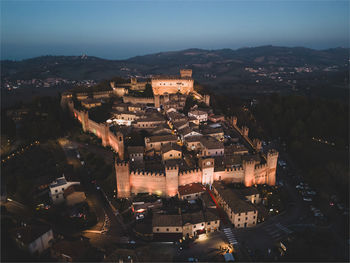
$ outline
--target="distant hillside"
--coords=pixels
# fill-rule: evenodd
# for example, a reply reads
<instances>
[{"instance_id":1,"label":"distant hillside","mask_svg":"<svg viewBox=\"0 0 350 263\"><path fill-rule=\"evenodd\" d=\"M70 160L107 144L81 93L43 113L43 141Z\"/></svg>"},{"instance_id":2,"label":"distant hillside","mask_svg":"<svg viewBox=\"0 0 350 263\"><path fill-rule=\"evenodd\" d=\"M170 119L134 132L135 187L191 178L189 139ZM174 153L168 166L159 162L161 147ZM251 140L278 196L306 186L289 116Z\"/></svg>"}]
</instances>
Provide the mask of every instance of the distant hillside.
<instances>
[{"instance_id":1,"label":"distant hillside","mask_svg":"<svg viewBox=\"0 0 350 263\"><path fill-rule=\"evenodd\" d=\"M338 76L334 77L342 86L346 80L345 74L349 57L349 49L339 48L324 50L316 50L300 47L291 48L287 47L261 46L262 47L244 48L234 50L230 49L212 50L192 49L170 52L165 52L135 57L125 60L109 60L87 56L45 56L19 61L1 61L1 78L14 79L42 79L54 77L75 80L91 79L99 81L114 77L147 76L151 74L178 74L180 68L192 68L195 79L201 83L215 87L216 90L229 92L233 89L247 89L247 93L251 87L256 88L258 83L267 87L275 84L269 80L264 82L252 79L252 75L247 73L246 67L258 68L260 67L272 72L281 67L286 67L290 68L307 66L322 70L327 67L337 67L337 71L342 73ZM333 75L329 73L331 80Z\"/></svg>"}]
</instances>

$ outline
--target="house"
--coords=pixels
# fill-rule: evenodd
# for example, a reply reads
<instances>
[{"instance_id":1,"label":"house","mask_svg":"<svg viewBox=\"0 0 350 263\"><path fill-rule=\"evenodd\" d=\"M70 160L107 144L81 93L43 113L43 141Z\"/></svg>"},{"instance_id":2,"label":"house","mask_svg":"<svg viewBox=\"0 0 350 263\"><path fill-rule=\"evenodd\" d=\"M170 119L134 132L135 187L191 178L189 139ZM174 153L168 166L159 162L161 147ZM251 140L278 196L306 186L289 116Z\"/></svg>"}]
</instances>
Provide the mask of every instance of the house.
<instances>
[{"instance_id":1,"label":"house","mask_svg":"<svg viewBox=\"0 0 350 263\"><path fill-rule=\"evenodd\" d=\"M225 121L225 119L224 115L210 115L208 118L209 120L215 123L217 122L224 121Z\"/></svg>"},{"instance_id":2,"label":"house","mask_svg":"<svg viewBox=\"0 0 350 263\"><path fill-rule=\"evenodd\" d=\"M149 137L145 137L145 150L147 151L153 149L158 152L162 151L161 150L161 146L168 143L176 143L177 141L177 136L170 134L172 135L157 135Z\"/></svg>"},{"instance_id":3,"label":"house","mask_svg":"<svg viewBox=\"0 0 350 263\"><path fill-rule=\"evenodd\" d=\"M152 229L154 238L166 238L169 240L177 240L183 238L193 237L210 232L216 231L220 225L220 220L215 210L211 209L206 209L208 210L189 213L185 213L181 215L155 214L153 214L152 223Z\"/></svg>"},{"instance_id":4,"label":"house","mask_svg":"<svg viewBox=\"0 0 350 263\"><path fill-rule=\"evenodd\" d=\"M197 199L204 193L206 189L205 188L202 184L198 183L190 183L192 184L183 185L178 187L178 194L180 199L187 200L192 200Z\"/></svg>"},{"instance_id":5,"label":"house","mask_svg":"<svg viewBox=\"0 0 350 263\"><path fill-rule=\"evenodd\" d=\"M65 199L64 198L64 190L68 188L68 187L72 185L77 185L81 183L79 182L67 182L66 178L63 176L59 178L58 178L50 184L49 189L50 190L49 194L53 204L56 204L63 203Z\"/></svg>"},{"instance_id":6,"label":"house","mask_svg":"<svg viewBox=\"0 0 350 263\"><path fill-rule=\"evenodd\" d=\"M132 162L142 162L144 157L144 146L130 146L126 149L128 150L129 158L131 161Z\"/></svg>"},{"instance_id":7,"label":"house","mask_svg":"<svg viewBox=\"0 0 350 263\"><path fill-rule=\"evenodd\" d=\"M200 141L201 145L201 155L204 156L223 156L224 154L224 147L223 143L209 136L203 136Z\"/></svg>"},{"instance_id":8,"label":"house","mask_svg":"<svg viewBox=\"0 0 350 263\"><path fill-rule=\"evenodd\" d=\"M198 126L200 123L200 122L197 118L193 116L189 116L188 119L189 122L194 124Z\"/></svg>"},{"instance_id":9,"label":"house","mask_svg":"<svg viewBox=\"0 0 350 263\"><path fill-rule=\"evenodd\" d=\"M164 144L161 146L161 150L162 160L164 161L174 159L181 159L182 157L182 152L181 148L178 144L174 143L166 143L168 144Z\"/></svg>"},{"instance_id":10,"label":"house","mask_svg":"<svg viewBox=\"0 0 350 263\"><path fill-rule=\"evenodd\" d=\"M198 110L194 110L189 112L188 111L188 116L190 117L194 117L200 122L206 122L208 119L208 113L204 111Z\"/></svg>"},{"instance_id":11,"label":"house","mask_svg":"<svg viewBox=\"0 0 350 263\"><path fill-rule=\"evenodd\" d=\"M240 144L232 144L234 145L225 146L225 155L241 155L248 154L248 150L244 145Z\"/></svg>"},{"instance_id":12,"label":"house","mask_svg":"<svg viewBox=\"0 0 350 263\"><path fill-rule=\"evenodd\" d=\"M134 128L147 129L152 129L157 127L161 125L166 123L166 121L162 116L156 115L150 115L152 116L148 116L145 118L141 118L136 121L133 125Z\"/></svg>"},{"instance_id":13,"label":"house","mask_svg":"<svg viewBox=\"0 0 350 263\"><path fill-rule=\"evenodd\" d=\"M10 230L9 232L12 237L16 242L20 248L27 250L32 254L36 253L40 254L44 251L50 247L54 239L53 229L48 225L40 223L35 224L24 224L24 226Z\"/></svg>"},{"instance_id":14,"label":"house","mask_svg":"<svg viewBox=\"0 0 350 263\"><path fill-rule=\"evenodd\" d=\"M224 139L224 132L222 128L221 127L215 128L213 128L209 126L204 126L201 131L203 135L207 135L212 137L219 141L223 141Z\"/></svg>"},{"instance_id":15,"label":"house","mask_svg":"<svg viewBox=\"0 0 350 263\"><path fill-rule=\"evenodd\" d=\"M86 197L85 193L82 188L80 184L76 185L72 185L66 188L63 193L65 201L68 206L73 206L75 205L86 201Z\"/></svg>"},{"instance_id":16,"label":"house","mask_svg":"<svg viewBox=\"0 0 350 263\"><path fill-rule=\"evenodd\" d=\"M212 186L213 186L213 191L216 196L217 201L224 210L228 216L229 220L230 220L234 227L239 228L251 227L256 226L257 222L258 212L255 206L252 205L249 201L243 200L231 189L226 186L222 183L218 181L215 181Z\"/></svg>"},{"instance_id":17,"label":"house","mask_svg":"<svg viewBox=\"0 0 350 263\"><path fill-rule=\"evenodd\" d=\"M182 141L186 140L186 138L194 136L199 136L202 134L188 127L186 127L178 131L178 133Z\"/></svg>"},{"instance_id":18,"label":"house","mask_svg":"<svg viewBox=\"0 0 350 263\"><path fill-rule=\"evenodd\" d=\"M177 215L159 214L154 213L153 215L152 222L152 226L153 238L155 239L162 238L166 237L167 239L178 240L183 237L182 220L182 219L181 215Z\"/></svg>"},{"instance_id":19,"label":"house","mask_svg":"<svg viewBox=\"0 0 350 263\"><path fill-rule=\"evenodd\" d=\"M187 150L192 151L199 151L201 148L201 140L202 136L200 135L198 136L192 136L184 138L185 139L185 143Z\"/></svg>"},{"instance_id":20,"label":"house","mask_svg":"<svg viewBox=\"0 0 350 263\"><path fill-rule=\"evenodd\" d=\"M178 131L187 127L189 127L189 125L188 121L174 121L173 124L173 128Z\"/></svg>"}]
</instances>

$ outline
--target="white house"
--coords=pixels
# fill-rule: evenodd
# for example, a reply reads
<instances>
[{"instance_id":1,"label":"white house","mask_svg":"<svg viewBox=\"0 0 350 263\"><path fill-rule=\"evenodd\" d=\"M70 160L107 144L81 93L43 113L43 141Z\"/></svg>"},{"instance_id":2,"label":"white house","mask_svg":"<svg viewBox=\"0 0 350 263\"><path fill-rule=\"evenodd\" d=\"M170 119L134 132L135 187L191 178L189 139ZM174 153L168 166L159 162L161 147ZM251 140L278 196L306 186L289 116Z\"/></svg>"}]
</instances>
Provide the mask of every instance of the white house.
<instances>
[{"instance_id":1,"label":"white house","mask_svg":"<svg viewBox=\"0 0 350 263\"><path fill-rule=\"evenodd\" d=\"M50 190L50 197L53 203L54 204L58 204L64 202L65 198L64 197L64 192L68 187L72 185L77 185L81 183L79 182L67 182L66 178L63 176L59 178L58 178L50 184L49 188Z\"/></svg>"},{"instance_id":2,"label":"white house","mask_svg":"<svg viewBox=\"0 0 350 263\"><path fill-rule=\"evenodd\" d=\"M208 119L208 113L200 110L196 110L188 112L188 116L190 117L194 117L198 120L200 121L198 122L206 122Z\"/></svg>"}]
</instances>

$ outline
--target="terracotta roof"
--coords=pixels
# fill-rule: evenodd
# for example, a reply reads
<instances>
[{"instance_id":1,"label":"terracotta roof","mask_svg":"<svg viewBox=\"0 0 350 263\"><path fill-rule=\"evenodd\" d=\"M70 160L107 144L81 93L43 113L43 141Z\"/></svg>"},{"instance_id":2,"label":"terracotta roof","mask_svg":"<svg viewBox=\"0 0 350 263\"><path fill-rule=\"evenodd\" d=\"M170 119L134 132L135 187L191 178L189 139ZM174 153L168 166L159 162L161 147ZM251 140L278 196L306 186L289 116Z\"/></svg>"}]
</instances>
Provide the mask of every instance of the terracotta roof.
<instances>
[{"instance_id":1,"label":"terracotta roof","mask_svg":"<svg viewBox=\"0 0 350 263\"><path fill-rule=\"evenodd\" d=\"M128 148L127 149L129 154L139 153L143 153L144 151L144 146L128 146Z\"/></svg>"},{"instance_id":2,"label":"terracotta roof","mask_svg":"<svg viewBox=\"0 0 350 263\"><path fill-rule=\"evenodd\" d=\"M185 195L193 194L198 193L204 192L205 190L204 186L203 186L199 183L193 183L191 184L183 185L178 187L179 194L182 196Z\"/></svg>"},{"instance_id":3,"label":"terracotta roof","mask_svg":"<svg viewBox=\"0 0 350 263\"><path fill-rule=\"evenodd\" d=\"M148 137L150 142L157 142L172 141L176 142L177 140L177 136L170 134L172 135L161 135Z\"/></svg>"},{"instance_id":4,"label":"terracotta roof","mask_svg":"<svg viewBox=\"0 0 350 263\"><path fill-rule=\"evenodd\" d=\"M199 212L189 213L182 214L182 218L183 224L184 226L186 223L195 224L201 223L205 222L204 216L202 211Z\"/></svg>"},{"instance_id":5,"label":"terracotta roof","mask_svg":"<svg viewBox=\"0 0 350 263\"><path fill-rule=\"evenodd\" d=\"M181 152L182 151L180 146L178 144L174 143L166 143L168 144L164 144L161 148L162 153L164 153L168 152L172 150L179 151Z\"/></svg>"},{"instance_id":6,"label":"terracotta roof","mask_svg":"<svg viewBox=\"0 0 350 263\"><path fill-rule=\"evenodd\" d=\"M154 227L161 226L159 227L170 226L182 226L182 219L181 215L171 215L157 214L153 214L152 225Z\"/></svg>"}]
</instances>

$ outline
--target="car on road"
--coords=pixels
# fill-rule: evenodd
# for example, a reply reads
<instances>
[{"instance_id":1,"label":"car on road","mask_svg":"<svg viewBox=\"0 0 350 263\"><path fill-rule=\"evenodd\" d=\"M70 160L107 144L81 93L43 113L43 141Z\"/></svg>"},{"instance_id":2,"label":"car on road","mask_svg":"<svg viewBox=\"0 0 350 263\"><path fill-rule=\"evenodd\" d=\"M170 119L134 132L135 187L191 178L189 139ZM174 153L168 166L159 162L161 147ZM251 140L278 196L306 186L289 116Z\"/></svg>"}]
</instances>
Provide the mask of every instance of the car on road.
<instances>
[{"instance_id":1,"label":"car on road","mask_svg":"<svg viewBox=\"0 0 350 263\"><path fill-rule=\"evenodd\" d=\"M308 202L312 202L312 198L306 197L304 197L303 200Z\"/></svg>"}]
</instances>

